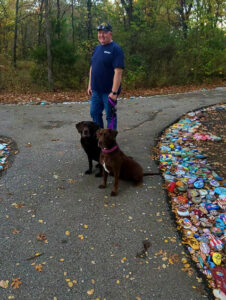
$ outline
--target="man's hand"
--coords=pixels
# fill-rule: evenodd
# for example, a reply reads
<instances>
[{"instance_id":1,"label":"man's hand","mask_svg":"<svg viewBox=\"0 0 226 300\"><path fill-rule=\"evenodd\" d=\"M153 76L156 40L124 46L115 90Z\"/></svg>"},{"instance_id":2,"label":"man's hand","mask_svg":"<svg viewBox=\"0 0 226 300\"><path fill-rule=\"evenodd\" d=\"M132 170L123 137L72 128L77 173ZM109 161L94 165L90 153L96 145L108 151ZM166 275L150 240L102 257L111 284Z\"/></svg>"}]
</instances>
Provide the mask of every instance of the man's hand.
<instances>
[{"instance_id":1,"label":"man's hand","mask_svg":"<svg viewBox=\"0 0 226 300\"><path fill-rule=\"evenodd\" d=\"M114 95L112 92L107 96L114 100L117 100L117 95Z\"/></svg>"},{"instance_id":2,"label":"man's hand","mask_svg":"<svg viewBox=\"0 0 226 300\"><path fill-rule=\"evenodd\" d=\"M88 96L91 96L92 94L92 92L91 87L88 87L87 92Z\"/></svg>"}]
</instances>

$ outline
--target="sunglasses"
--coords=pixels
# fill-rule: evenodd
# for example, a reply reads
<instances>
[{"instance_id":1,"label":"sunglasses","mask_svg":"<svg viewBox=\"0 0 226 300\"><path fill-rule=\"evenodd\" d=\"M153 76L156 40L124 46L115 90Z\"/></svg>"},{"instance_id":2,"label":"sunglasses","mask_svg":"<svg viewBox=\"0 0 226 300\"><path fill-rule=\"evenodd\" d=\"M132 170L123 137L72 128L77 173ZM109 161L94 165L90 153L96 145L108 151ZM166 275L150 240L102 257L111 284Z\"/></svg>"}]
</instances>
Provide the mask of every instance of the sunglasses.
<instances>
[{"instance_id":1,"label":"sunglasses","mask_svg":"<svg viewBox=\"0 0 226 300\"><path fill-rule=\"evenodd\" d=\"M107 31L111 31L113 30L109 27L111 26L106 25L108 26L104 25L99 25L97 28L98 32L100 30Z\"/></svg>"}]
</instances>

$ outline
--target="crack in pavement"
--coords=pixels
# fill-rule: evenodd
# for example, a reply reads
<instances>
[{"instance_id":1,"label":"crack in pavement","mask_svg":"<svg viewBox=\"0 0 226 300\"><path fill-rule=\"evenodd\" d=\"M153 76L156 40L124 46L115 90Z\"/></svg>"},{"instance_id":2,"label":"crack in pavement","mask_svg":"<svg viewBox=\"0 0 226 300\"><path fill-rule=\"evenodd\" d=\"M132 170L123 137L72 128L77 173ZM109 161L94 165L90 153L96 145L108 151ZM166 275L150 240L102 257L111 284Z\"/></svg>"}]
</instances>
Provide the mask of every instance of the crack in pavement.
<instances>
[{"instance_id":1,"label":"crack in pavement","mask_svg":"<svg viewBox=\"0 0 226 300\"><path fill-rule=\"evenodd\" d=\"M133 126L129 128L127 128L121 131L123 131L123 132L135 129L139 127L145 123L148 122L153 121L156 117L158 113L162 111L162 109L155 111L150 113L150 114L149 118L148 118L137 124L136 124Z\"/></svg>"}]
</instances>

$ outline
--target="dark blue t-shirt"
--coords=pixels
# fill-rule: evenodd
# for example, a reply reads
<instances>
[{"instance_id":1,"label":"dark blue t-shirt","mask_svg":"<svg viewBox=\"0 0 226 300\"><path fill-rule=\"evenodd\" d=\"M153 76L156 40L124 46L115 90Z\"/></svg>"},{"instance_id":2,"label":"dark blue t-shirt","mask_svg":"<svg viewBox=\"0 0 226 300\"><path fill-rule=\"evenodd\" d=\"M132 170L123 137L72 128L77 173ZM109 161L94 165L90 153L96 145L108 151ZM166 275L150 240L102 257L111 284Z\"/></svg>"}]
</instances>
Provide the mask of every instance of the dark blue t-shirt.
<instances>
[{"instance_id":1,"label":"dark blue t-shirt","mask_svg":"<svg viewBox=\"0 0 226 300\"><path fill-rule=\"evenodd\" d=\"M98 92L103 93L110 93L112 89L113 80L114 74L114 68L124 68L124 57L123 52L119 45L115 42L111 42L110 44L104 45L99 44L95 49L92 56L91 64L92 68L91 77L91 89Z\"/></svg>"}]
</instances>

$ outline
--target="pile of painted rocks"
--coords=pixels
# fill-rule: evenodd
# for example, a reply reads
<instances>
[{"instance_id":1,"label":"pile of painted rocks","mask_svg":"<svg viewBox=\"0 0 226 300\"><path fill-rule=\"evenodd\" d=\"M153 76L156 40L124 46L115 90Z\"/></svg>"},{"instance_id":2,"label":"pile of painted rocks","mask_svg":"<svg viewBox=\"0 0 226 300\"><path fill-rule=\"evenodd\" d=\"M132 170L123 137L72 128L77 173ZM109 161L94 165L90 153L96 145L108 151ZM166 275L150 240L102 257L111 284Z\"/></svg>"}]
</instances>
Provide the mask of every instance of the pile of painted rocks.
<instances>
[{"instance_id":1,"label":"pile of painted rocks","mask_svg":"<svg viewBox=\"0 0 226 300\"><path fill-rule=\"evenodd\" d=\"M183 234L183 243L186 244L193 260L202 273L206 275L209 285L213 290L214 296L220 299L226 299L226 270L225 266L226 258L226 187L223 179L213 170L204 154L199 150L194 141L201 140L205 142L207 140L217 142L222 138L206 132L207 128L199 121L205 112L213 110L225 111L226 105L217 105L186 114L176 123L167 129L162 136L159 143L160 157L160 168L166 184L166 188L171 199L172 208L179 228Z\"/></svg>"},{"instance_id":2,"label":"pile of painted rocks","mask_svg":"<svg viewBox=\"0 0 226 300\"><path fill-rule=\"evenodd\" d=\"M5 168L6 170L7 163L6 165L7 159L10 153L10 149L9 145L4 139L0 139L0 172L4 170Z\"/></svg>"}]
</instances>

